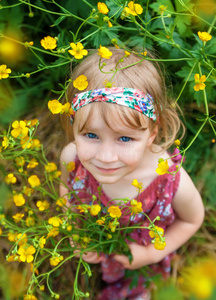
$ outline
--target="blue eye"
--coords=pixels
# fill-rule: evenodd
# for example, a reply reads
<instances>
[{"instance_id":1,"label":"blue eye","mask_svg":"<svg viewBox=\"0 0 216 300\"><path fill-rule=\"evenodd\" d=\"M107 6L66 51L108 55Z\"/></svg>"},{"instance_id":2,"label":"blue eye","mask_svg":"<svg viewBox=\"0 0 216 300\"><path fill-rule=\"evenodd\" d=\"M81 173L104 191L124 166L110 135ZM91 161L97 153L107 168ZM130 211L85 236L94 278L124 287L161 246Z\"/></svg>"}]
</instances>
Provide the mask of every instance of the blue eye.
<instances>
[{"instance_id":1,"label":"blue eye","mask_svg":"<svg viewBox=\"0 0 216 300\"><path fill-rule=\"evenodd\" d=\"M132 139L132 138L125 136L124 136L120 138L120 141L127 142L131 141Z\"/></svg>"},{"instance_id":2,"label":"blue eye","mask_svg":"<svg viewBox=\"0 0 216 300\"><path fill-rule=\"evenodd\" d=\"M92 133L89 133L85 134L85 136L91 139L95 139L98 138L96 134Z\"/></svg>"}]
</instances>

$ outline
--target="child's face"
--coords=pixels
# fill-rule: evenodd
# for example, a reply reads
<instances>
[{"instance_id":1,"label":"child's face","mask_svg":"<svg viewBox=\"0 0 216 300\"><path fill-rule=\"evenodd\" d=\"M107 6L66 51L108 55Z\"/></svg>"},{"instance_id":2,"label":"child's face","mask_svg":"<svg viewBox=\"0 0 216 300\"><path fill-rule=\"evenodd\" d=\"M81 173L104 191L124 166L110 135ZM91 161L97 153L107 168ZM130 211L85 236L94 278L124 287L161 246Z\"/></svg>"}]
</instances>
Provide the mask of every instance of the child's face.
<instances>
[{"instance_id":1,"label":"child's face","mask_svg":"<svg viewBox=\"0 0 216 300\"><path fill-rule=\"evenodd\" d=\"M126 177L132 181L137 175L137 170L141 170L144 165L146 157L146 153L149 151L149 147L154 140L155 134L151 134L148 128L145 130L141 130L129 128L120 121L111 120L112 129L106 124L98 111L94 111L89 127L82 132L78 132L78 122L75 117L73 128L74 132L74 143L76 144L77 152L79 159L83 165L95 178L98 182L110 184L115 183ZM81 110L86 108L84 106Z\"/></svg>"}]
</instances>

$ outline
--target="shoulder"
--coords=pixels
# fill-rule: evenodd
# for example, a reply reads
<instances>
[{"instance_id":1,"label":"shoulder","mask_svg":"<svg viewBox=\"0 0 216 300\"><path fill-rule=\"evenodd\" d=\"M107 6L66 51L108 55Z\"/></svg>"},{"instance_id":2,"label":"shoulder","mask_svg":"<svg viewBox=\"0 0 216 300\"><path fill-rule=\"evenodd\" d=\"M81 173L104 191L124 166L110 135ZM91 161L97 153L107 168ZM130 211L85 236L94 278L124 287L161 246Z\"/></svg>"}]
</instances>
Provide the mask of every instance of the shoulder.
<instances>
[{"instance_id":1,"label":"shoulder","mask_svg":"<svg viewBox=\"0 0 216 300\"><path fill-rule=\"evenodd\" d=\"M70 162L75 160L76 154L76 147L74 143L69 143L68 145L64 147L61 153L60 160L62 166L62 163L66 163L66 164Z\"/></svg>"},{"instance_id":2,"label":"shoulder","mask_svg":"<svg viewBox=\"0 0 216 300\"><path fill-rule=\"evenodd\" d=\"M68 172L65 166L67 164L75 160L76 154L76 148L75 144L71 143L68 144L68 145L64 147L61 153L60 158L60 168L62 173L61 178L65 183L67 182L68 174Z\"/></svg>"}]
</instances>

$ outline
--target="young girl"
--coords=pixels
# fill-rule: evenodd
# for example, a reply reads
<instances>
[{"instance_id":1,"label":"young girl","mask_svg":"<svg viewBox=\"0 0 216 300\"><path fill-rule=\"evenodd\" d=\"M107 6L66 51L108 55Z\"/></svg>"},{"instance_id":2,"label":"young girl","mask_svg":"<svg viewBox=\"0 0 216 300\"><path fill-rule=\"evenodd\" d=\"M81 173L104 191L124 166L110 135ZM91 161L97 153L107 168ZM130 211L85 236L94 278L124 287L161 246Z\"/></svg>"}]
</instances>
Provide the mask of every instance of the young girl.
<instances>
[{"instance_id":1,"label":"young girl","mask_svg":"<svg viewBox=\"0 0 216 300\"><path fill-rule=\"evenodd\" d=\"M166 248L160 251L155 249L147 230L134 230L131 236L136 242L130 242L129 247L133 257L131 264L127 256L113 254L109 256L102 254L98 256L96 252L89 252L82 256L87 263L101 264L102 278L108 285L100 292L98 299L102 300L141 299L150 299L150 295L145 283L146 279L140 275L137 286L130 288L131 278L125 277L125 269L134 270L148 265L148 277L160 273L165 279L170 271L170 262L173 252L185 243L201 226L204 216L204 210L201 198L198 192L186 171L182 168L176 173L176 167L181 160L181 156L177 155L171 159L167 149L174 143L181 124L175 109L168 100L163 79L158 68L149 60L133 54L125 55L125 51L114 49L110 58L101 60L102 72L99 68L99 54L95 53L86 58L74 71L72 75L73 80L81 75L86 75L88 82L88 87L82 93L71 85L67 95L71 102L74 113L71 117L71 123L66 123L67 132L71 141L63 150L61 155L62 179L69 187L60 186L60 197L66 196L69 190L76 190L78 197L85 203L92 201L90 194L98 195L98 187L102 186L101 205L123 205L117 200L111 200L122 198L136 199L142 203L143 211L153 220L156 216L160 216L160 220L154 223L165 230ZM156 173L159 157L169 162L169 172L161 176ZM148 221L142 214L138 214L133 218L128 217L131 226L142 221L143 226L148 225ZM136 190L131 183L135 179L143 184L144 189L137 198ZM68 174L63 164L75 161L75 170ZM105 84L109 83L116 69L118 69L113 80L113 87L105 89ZM68 201L70 205L74 203L76 198L70 197Z\"/></svg>"}]
</instances>

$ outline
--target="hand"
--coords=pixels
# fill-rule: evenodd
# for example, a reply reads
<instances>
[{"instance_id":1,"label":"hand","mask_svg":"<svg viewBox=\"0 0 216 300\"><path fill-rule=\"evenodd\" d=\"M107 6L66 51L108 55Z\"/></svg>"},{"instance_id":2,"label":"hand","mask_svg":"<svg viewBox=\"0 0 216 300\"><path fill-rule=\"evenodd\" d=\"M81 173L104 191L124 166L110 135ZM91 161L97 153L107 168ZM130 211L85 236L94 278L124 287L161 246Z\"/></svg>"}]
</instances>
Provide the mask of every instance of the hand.
<instances>
[{"instance_id":1,"label":"hand","mask_svg":"<svg viewBox=\"0 0 216 300\"><path fill-rule=\"evenodd\" d=\"M148 265L148 261L147 250L146 246L139 245L135 243L131 243L127 246L129 246L133 259L131 263L129 261L128 257L125 255L119 255L117 254L113 256L114 259L119 262L124 266L124 268L132 270L138 269L146 265Z\"/></svg>"},{"instance_id":2,"label":"hand","mask_svg":"<svg viewBox=\"0 0 216 300\"><path fill-rule=\"evenodd\" d=\"M84 252L82 256L82 258L85 262L89 263L96 264L100 263L102 261L103 257L97 254L97 252L90 251L88 252Z\"/></svg>"}]
</instances>

